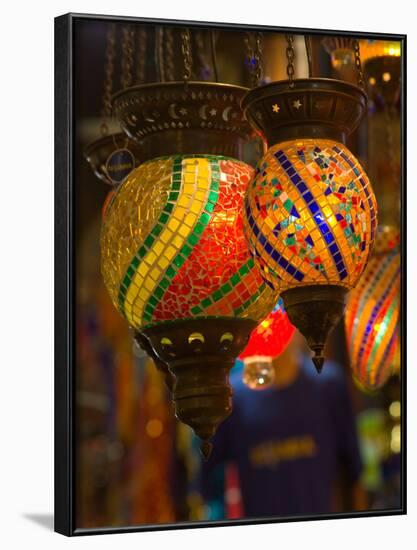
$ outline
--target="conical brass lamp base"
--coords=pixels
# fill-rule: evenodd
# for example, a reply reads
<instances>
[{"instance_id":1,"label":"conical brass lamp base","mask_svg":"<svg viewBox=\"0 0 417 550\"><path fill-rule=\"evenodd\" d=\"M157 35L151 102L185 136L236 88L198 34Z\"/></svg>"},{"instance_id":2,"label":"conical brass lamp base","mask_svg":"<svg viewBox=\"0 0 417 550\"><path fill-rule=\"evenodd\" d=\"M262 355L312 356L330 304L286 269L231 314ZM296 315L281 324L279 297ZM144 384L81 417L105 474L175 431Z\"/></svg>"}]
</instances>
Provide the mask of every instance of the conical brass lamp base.
<instances>
[{"instance_id":1,"label":"conical brass lamp base","mask_svg":"<svg viewBox=\"0 0 417 550\"><path fill-rule=\"evenodd\" d=\"M291 322L303 335L314 354L312 360L318 372L321 372L325 358L323 352L327 337L343 316L345 305L345 299L348 292L346 288L335 285L311 285L290 289L282 293L281 296L284 302L285 309Z\"/></svg>"},{"instance_id":2,"label":"conical brass lamp base","mask_svg":"<svg viewBox=\"0 0 417 550\"><path fill-rule=\"evenodd\" d=\"M252 331L256 326L256 322L246 319L222 318L207 318L184 320L163 323L143 330L142 334L147 338L150 345L159 359L168 365L169 370L174 376L173 396L176 418L190 426L202 441L201 450L205 460L209 457L212 447L210 441L220 423L232 412L232 390L229 380L229 373L237 357L245 347Z\"/></svg>"}]
</instances>

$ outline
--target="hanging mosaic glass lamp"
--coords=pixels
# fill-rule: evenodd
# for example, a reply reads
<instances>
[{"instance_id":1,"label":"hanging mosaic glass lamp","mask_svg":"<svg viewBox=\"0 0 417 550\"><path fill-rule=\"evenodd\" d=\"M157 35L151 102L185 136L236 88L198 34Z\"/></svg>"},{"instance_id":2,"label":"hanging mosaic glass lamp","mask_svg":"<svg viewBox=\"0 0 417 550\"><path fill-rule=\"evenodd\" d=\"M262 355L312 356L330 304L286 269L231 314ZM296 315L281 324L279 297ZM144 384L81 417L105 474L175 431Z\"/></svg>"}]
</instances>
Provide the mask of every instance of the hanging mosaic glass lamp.
<instances>
[{"instance_id":1,"label":"hanging mosaic glass lamp","mask_svg":"<svg viewBox=\"0 0 417 550\"><path fill-rule=\"evenodd\" d=\"M252 330L273 309L278 293L263 281L247 248L243 232L243 198L254 168L242 161L244 149L253 138L253 132L243 117L239 104L247 89L219 83L189 81L190 70L184 82L168 82L132 87L114 96L114 111L127 135L140 143L143 163L126 178L107 207L101 235L102 274L113 303L136 331L138 343L156 358L158 368L170 373L176 416L191 427L202 440L202 452L207 457L211 448L209 441L219 424L231 411L231 389L228 376L236 358L246 345Z\"/></svg>"},{"instance_id":2,"label":"hanging mosaic glass lamp","mask_svg":"<svg viewBox=\"0 0 417 550\"><path fill-rule=\"evenodd\" d=\"M356 128L366 109L366 95L360 87L341 81L319 78L293 79L292 55L289 59L288 72L290 79L254 88L245 97L242 104L249 122L266 138L269 149L258 165L245 199L245 230L250 250L264 280L280 293L290 321L305 337L313 354L313 362L319 372L324 361L323 351L327 336L343 315L346 293L356 285L366 266L375 236L377 221L377 205L371 185L359 162L344 144L346 137ZM291 36L288 48L291 53Z\"/></svg>"},{"instance_id":3,"label":"hanging mosaic glass lamp","mask_svg":"<svg viewBox=\"0 0 417 550\"><path fill-rule=\"evenodd\" d=\"M397 41L369 40L361 40L360 45L361 57L364 68L368 94L371 99L379 106L386 103L393 105L399 100L400 92L401 52L401 43Z\"/></svg>"},{"instance_id":4,"label":"hanging mosaic glass lamp","mask_svg":"<svg viewBox=\"0 0 417 550\"><path fill-rule=\"evenodd\" d=\"M239 357L244 362L243 381L249 388L256 390L261 390L270 387L274 381L274 372L273 359L285 351L294 333L295 329L289 320L285 312L282 299L280 298L272 312L264 319L252 333L248 343L246 347Z\"/></svg>"},{"instance_id":5,"label":"hanging mosaic glass lamp","mask_svg":"<svg viewBox=\"0 0 417 550\"><path fill-rule=\"evenodd\" d=\"M393 152L399 148L400 134L400 119L398 111L398 103L400 88L400 71L401 67L400 46L399 42L373 41L361 41L361 50L364 63L364 72L368 93L373 102L373 108L370 113L368 133L369 170L373 178L375 190L380 206L380 223L374 252L366 270L357 287L350 293L346 311L345 324L347 341L353 375L360 388L364 391L374 391L380 389L392 375L398 373L400 365L400 328L399 324L400 292L400 236L399 232L400 218L399 200L401 176L400 160Z\"/></svg>"},{"instance_id":6,"label":"hanging mosaic glass lamp","mask_svg":"<svg viewBox=\"0 0 417 550\"><path fill-rule=\"evenodd\" d=\"M367 390L378 390L396 370L396 356L399 345L400 272L399 232L395 228L384 226L379 229L373 254L364 273L355 289L350 292L345 315L345 325L347 342L353 374L360 386Z\"/></svg>"},{"instance_id":7,"label":"hanging mosaic glass lamp","mask_svg":"<svg viewBox=\"0 0 417 550\"><path fill-rule=\"evenodd\" d=\"M111 118L111 98L114 86L114 68L116 53L116 23L110 23L106 37L105 68L104 90L103 95L102 118L100 129L101 137L85 147L84 155L96 176L107 184L113 187L118 185L139 163L140 154L138 145L119 130L109 134L109 128L113 126ZM122 87L130 84L122 74ZM130 36L124 32L124 36Z\"/></svg>"},{"instance_id":8,"label":"hanging mosaic glass lamp","mask_svg":"<svg viewBox=\"0 0 417 550\"><path fill-rule=\"evenodd\" d=\"M332 66L337 72L342 72L355 64L355 58L353 46L354 39L349 37L338 37L330 36L323 39L322 42L325 49L330 56Z\"/></svg>"}]
</instances>

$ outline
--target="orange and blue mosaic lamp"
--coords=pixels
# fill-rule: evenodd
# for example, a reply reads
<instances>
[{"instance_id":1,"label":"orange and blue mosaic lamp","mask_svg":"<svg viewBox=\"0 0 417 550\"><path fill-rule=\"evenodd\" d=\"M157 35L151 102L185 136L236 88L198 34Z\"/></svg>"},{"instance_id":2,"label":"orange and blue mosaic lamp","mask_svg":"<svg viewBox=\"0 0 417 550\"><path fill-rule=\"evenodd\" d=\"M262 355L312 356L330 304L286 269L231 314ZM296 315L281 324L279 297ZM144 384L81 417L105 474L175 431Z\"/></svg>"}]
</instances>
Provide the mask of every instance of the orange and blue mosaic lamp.
<instances>
[{"instance_id":1,"label":"orange and blue mosaic lamp","mask_svg":"<svg viewBox=\"0 0 417 550\"><path fill-rule=\"evenodd\" d=\"M347 134L356 126L365 110L366 96L360 89L347 83L325 79L293 80L293 88L289 87L287 82L277 82L251 90L243 101L249 121L266 137L270 147L258 166L245 198L245 231L251 253L265 282L280 293L290 320L305 336L314 354L313 361L320 372L324 361L323 350L327 335L343 315L346 292L355 286L366 266L375 236L377 224L377 209L375 197L370 183L360 164L343 143Z\"/></svg>"},{"instance_id":2,"label":"orange and blue mosaic lamp","mask_svg":"<svg viewBox=\"0 0 417 550\"><path fill-rule=\"evenodd\" d=\"M253 131L243 117L240 102L247 89L221 84L188 82L186 86L182 83L172 82L131 88L115 96L114 108L123 129L132 138L140 143L144 162L125 179L106 208L101 240L103 278L115 306L135 330L137 342L153 356L172 390L177 417L192 427L203 442L202 451L206 457L212 448L209 441L217 426L231 411L231 389L228 378L230 370L257 323L266 317L277 301L277 292L263 280L247 247L243 231L243 199L247 186L253 175L253 168L243 161L243 153L254 139Z\"/></svg>"},{"instance_id":3,"label":"orange and blue mosaic lamp","mask_svg":"<svg viewBox=\"0 0 417 550\"><path fill-rule=\"evenodd\" d=\"M349 295L345 316L345 326L347 343L353 375L359 386L368 391L374 391L380 389L397 370L397 363L396 356L399 349L400 272L399 232L392 227L385 226L379 229L374 252L362 277L356 287Z\"/></svg>"},{"instance_id":4,"label":"orange and blue mosaic lamp","mask_svg":"<svg viewBox=\"0 0 417 550\"><path fill-rule=\"evenodd\" d=\"M274 372L273 359L277 357L283 353L289 344L295 331L294 327L290 322L284 308L282 299L280 298L273 310L258 326L252 333L248 343L244 350L239 357L244 362L243 381L249 388L256 390L266 389L273 384L275 377Z\"/></svg>"}]
</instances>

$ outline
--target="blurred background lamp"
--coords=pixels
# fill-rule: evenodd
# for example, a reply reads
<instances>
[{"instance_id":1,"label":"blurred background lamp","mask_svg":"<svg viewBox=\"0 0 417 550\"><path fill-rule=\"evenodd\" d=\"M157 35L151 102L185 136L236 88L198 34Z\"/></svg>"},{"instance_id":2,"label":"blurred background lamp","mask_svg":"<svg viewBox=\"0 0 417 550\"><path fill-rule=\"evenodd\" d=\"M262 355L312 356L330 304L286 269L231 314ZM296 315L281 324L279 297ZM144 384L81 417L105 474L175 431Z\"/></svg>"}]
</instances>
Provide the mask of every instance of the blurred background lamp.
<instances>
[{"instance_id":1,"label":"blurred background lamp","mask_svg":"<svg viewBox=\"0 0 417 550\"><path fill-rule=\"evenodd\" d=\"M294 333L295 329L289 320L284 309L282 299L279 299L274 309L258 326L252 333L248 343L246 347L239 357L244 362L243 382L252 389L265 389L271 386L274 382L274 372L273 359L285 351Z\"/></svg>"},{"instance_id":2,"label":"blurred background lamp","mask_svg":"<svg viewBox=\"0 0 417 550\"><path fill-rule=\"evenodd\" d=\"M381 388L396 371L396 352L399 346L400 290L400 266L399 233L395 228L386 226L379 228L374 252L362 277L356 287L349 295L345 316L345 328L351 367L355 377L363 388L371 391Z\"/></svg>"}]
</instances>

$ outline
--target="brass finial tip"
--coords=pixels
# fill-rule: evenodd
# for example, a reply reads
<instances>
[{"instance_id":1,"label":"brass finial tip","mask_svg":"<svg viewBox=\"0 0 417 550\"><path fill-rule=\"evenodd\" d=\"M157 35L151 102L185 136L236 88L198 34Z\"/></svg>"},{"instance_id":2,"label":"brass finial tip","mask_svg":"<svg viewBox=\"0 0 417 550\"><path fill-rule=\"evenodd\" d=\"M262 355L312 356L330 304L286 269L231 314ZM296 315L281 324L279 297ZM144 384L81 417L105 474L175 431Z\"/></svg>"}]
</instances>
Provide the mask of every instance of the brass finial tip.
<instances>
[{"instance_id":1,"label":"brass finial tip","mask_svg":"<svg viewBox=\"0 0 417 550\"><path fill-rule=\"evenodd\" d=\"M313 356L312 360L318 373L320 374L322 370L325 359L324 356L316 354L316 355Z\"/></svg>"},{"instance_id":2,"label":"brass finial tip","mask_svg":"<svg viewBox=\"0 0 417 550\"><path fill-rule=\"evenodd\" d=\"M202 441L200 448L203 458L207 462L209 458L213 448L213 444L209 441L206 440Z\"/></svg>"}]
</instances>

